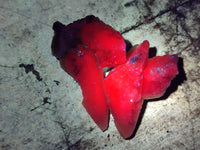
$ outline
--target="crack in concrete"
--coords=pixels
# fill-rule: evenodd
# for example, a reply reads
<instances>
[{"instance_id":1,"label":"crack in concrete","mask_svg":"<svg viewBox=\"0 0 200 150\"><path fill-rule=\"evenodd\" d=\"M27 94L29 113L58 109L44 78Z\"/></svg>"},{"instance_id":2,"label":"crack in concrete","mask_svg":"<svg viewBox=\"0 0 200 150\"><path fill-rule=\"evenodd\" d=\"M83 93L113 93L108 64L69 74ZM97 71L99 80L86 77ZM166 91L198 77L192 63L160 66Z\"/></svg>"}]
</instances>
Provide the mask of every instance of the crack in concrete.
<instances>
[{"instance_id":1,"label":"crack in concrete","mask_svg":"<svg viewBox=\"0 0 200 150\"><path fill-rule=\"evenodd\" d=\"M175 11L180 7L194 2L197 0L190 0L188 1L187 1L173 7L167 8L169 9L162 10L156 15L148 18L142 21L137 22L136 24L129 27L127 27L121 31L119 32L122 34L126 33L132 30L134 30L139 27L143 25L149 24L153 22L155 19L164 15L167 13ZM149 11L149 9L151 8L147 7L148 11ZM145 2L145 6L149 6L146 4Z\"/></svg>"}]
</instances>

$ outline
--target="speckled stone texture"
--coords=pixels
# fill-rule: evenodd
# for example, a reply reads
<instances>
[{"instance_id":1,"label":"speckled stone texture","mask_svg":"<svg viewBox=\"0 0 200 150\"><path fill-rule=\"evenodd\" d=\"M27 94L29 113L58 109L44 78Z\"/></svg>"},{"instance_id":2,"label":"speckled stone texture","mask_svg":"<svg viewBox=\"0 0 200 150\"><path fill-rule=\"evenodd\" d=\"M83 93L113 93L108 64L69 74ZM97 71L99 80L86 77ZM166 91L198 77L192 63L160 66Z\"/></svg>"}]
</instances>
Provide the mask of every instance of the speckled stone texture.
<instances>
[{"instance_id":1,"label":"speckled stone texture","mask_svg":"<svg viewBox=\"0 0 200 150\"><path fill-rule=\"evenodd\" d=\"M57 1L49 0L37 1L17 0L0 0L0 150L24 150L28 149L47 150L69 150L73 149L80 150L118 150L134 150L150 150L148 149L159 150L177 149L184 150L195 150L200 149L200 34L200 0L167 0L163 1L159 0L135 0L131 1L125 0L106 0L102 1L84 0L63 0ZM85 110L81 103L82 99L82 95L79 85L67 74L60 68L59 63L51 54L51 49L50 47L53 34L52 26L54 22L58 20L63 23L67 24L91 14L97 16L103 21L122 33L123 37L134 45L140 43L144 40L149 40L150 44L151 50L157 51L157 55L172 54L178 54L180 58L179 61L179 74L175 79L165 95L161 98L152 100L145 101L138 123L137 129L132 138L125 140L120 136L114 125L112 116L110 120L109 130L103 132L96 126Z\"/></svg>"}]
</instances>

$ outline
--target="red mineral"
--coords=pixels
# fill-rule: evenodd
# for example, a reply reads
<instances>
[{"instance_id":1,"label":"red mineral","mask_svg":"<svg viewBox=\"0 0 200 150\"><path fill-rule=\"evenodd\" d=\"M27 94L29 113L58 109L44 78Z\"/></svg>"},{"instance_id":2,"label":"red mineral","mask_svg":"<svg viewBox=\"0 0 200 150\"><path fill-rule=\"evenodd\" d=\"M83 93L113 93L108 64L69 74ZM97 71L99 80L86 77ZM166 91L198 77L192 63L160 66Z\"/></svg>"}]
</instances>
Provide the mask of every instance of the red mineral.
<instances>
[{"instance_id":1,"label":"red mineral","mask_svg":"<svg viewBox=\"0 0 200 150\"><path fill-rule=\"evenodd\" d=\"M143 98L148 99L153 98L157 98L163 95L170 84L172 79L178 74L177 61L178 63L178 56L176 55L165 55L163 56L157 56L150 59L149 59L147 64L144 70L143 75Z\"/></svg>"},{"instance_id":2,"label":"red mineral","mask_svg":"<svg viewBox=\"0 0 200 150\"><path fill-rule=\"evenodd\" d=\"M125 43L121 34L108 25L104 23L96 17L91 15L76 21L66 26L59 22L55 22L53 26L54 34L55 32L52 42L52 53L60 62L61 67L78 82L81 88L83 97L82 103L85 108L91 117L98 126L103 131L107 129L109 120L109 108L113 116L115 124L120 134L123 138L127 138L131 136L135 128L141 108L143 103L143 99L157 98L163 95L169 86L171 81L178 73L177 65L178 57L177 55L171 55L157 56L148 60L149 42L145 40L142 44L132 47L126 57ZM114 67L105 79L104 80L103 67Z\"/></svg>"},{"instance_id":3,"label":"red mineral","mask_svg":"<svg viewBox=\"0 0 200 150\"><path fill-rule=\"evenodd\" d=\"M74 50L72 50L64 57L60 59L60 63L62 68L76 80L79 84L81 88L83 96L83 100L82 103L85 108L92 118L102 131L106 130L108 126L108 119L109 115L107 106L106 102L106 98L104 89L103 80L103 74L102 69L98 66L97 59L93 52L81 46L78 46L78 51Z\"/></svg>"},{"instance_id":4,"label":"red mineral","mask_svg":"<svg viewBox=\"0 0 200 150\"><path fill-rule=\"evenodd\" d=\"M121 35L118 31L116 31L111 27L100 21L96 21L96 22L89 23L84 26L82 31L81 32L81 39L84 45L88 46L91 49L96 53L99 60L100 65L102 68L105 67L112 67L126 62L126 46L122 36Z\"/></svg>"},{"instance_id":5,"label":"red mineral","mask_svg":"<svg viewBox=\"0 0 200 150\"><path fill-rule=\"evenodd\" d=\"M116 31L111 27L107 25L101 21L96 17L92 16L87 16L87 17L76 21L66 26L59 22L55 22L53 26L54 32L55 32L52 43L52 54L60 60L61 67L77 81L82 89L83 99L82 103L85 108L92 118L102 131L106 130L108 126L108 121L109 115L108 108L106 102L106 97L103 80L104 78L102 67L116 66L117 65L125 62L126 60L125 42L119 32Z\"/></svg>"},{"instance_id":6,"label":"red mineral","mask_svg":"<svg viewBox=\"0 0 200 150\"><path fill-rule=\"evenodd\" d=\"M120 65L113 69L105 79L104 82L107 95L108 99L108 105L112 114L113 115L115 124L119 132L123 138L127 138L131 136L136 125L142 104L143 104L142 92L143 72L144 67L147 61L148 55L149 45L148 41L144 41L141 45L137 46L131 50L126 63L122 65Z\"/></svg>"}]
</instances>

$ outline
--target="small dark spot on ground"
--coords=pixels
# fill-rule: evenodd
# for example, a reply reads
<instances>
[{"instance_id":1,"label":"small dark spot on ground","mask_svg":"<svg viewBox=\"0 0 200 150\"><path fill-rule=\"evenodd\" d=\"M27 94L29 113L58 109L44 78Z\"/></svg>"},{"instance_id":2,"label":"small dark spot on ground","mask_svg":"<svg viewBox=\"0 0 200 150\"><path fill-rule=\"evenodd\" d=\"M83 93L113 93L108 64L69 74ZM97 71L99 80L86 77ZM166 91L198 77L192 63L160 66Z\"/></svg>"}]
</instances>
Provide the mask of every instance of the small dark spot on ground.
<instances>
[{"instance_id":1,"label":"small dark spot on ground","mask_svg":"<svg viewBox=\"0 0 200 150\"><path fill-rule=\"evenodd\" d=\"M48 89L50 88L46 89L46 92L51 93L50 89Z\"/></svg>"},{"instance_id":2,"label":"small dark spot on ground","mask_svg":"<svg viewBox=\"0 0 200 150\"><path fill-rule=\"evenodd\" d=\"M91 133L94 129L94 127L90 127L89 130Z\"/></svg>"},{"instance_id":3,"label":"small dark spot on ground","mask_svg":"<svg viewBox=\"0 0 200 150\"><path fill-rule=\"evenodd\" d=\"M56 80L52 80L57 84L55 85L59 85L60 83L60 82Z\"/></svg>"},{"instance_id":4,"label":"small dark spot on ground","mask_svg":"<svg viewBox=\"0 0 200 150\"><path fill-rule=\"evenodd\" d=\"M50 104L51 104L51 102L47 101L51 98L45 97L43 99L43 104L41 105Z\"/></svg>"},{"instance_id":5,"label":"small dark spot on ground","mask_svg":"<svg viewBox=\"0 0 200 150\"><path fill-rule=\"evenodd\" d=\"M26 73L32 72L36 77L36 78L38 81L42 81L42 77L41 79L39 72L34 69L34 64L25 64L21 63L23 64L19 64L19 68L20 67L24 68Z\"/></svg>"}]
</instances>

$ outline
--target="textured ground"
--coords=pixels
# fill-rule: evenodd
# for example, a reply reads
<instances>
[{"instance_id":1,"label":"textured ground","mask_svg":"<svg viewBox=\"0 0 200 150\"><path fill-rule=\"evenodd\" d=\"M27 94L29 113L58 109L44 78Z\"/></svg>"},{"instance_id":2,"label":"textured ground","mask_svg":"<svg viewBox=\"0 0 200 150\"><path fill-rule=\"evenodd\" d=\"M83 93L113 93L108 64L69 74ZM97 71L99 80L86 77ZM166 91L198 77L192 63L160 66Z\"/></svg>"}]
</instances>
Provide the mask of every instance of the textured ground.
<instances>
[{"instance_id":1,"label":"textured ground","mask_svg":"<svg viewBox=\"0 0 200 150\"><path fill-rule=\"evenodd\" d=\"M195 150L200 149L200 57L200 0L176 0L172 1L168 0L163 1L159 0L135 0L131 1L125 0L106 0L102 1L84 0L80 1L76 0L62 0L58 1L48 0L37 0L33 1L29 0L0 0L0 149L5 150L23 150L28 149L47 150L86 149L90 150L117 149L137 149L146 150L152 149L157 150L166 149ZM66 24L90 14L96 15L103 21L122 33L123 37L128 40L134 45L140 43L144 40L149 40L150 46L153 50L157 50L157 55L172 54L176 53L180 56L179 67L180 73L170 87L166 95L158 100L145 101L142 111L135 136L129 140L125 140L120 137L111 118L109 128L106 132L101 132L91 119L81 104L82 98L81 91L77 83L59 67L58 61L52 56L50 47L53 34L51 27L54 22L58 20Z\"/></svg>"}]
</instances>

